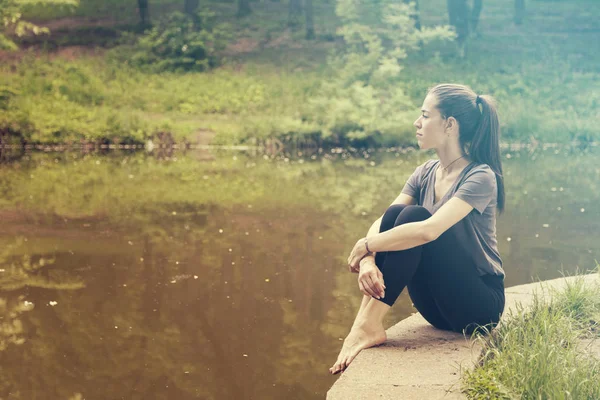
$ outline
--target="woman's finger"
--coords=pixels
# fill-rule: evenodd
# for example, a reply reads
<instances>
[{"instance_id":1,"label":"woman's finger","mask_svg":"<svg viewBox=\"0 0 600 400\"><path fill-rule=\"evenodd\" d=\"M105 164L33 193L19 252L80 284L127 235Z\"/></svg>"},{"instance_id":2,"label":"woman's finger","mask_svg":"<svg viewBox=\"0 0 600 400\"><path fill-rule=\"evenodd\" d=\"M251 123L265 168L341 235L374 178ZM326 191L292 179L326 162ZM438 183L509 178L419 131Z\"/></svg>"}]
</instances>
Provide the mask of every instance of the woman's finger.
<instances>
[{"instance_id":1,"label":"woman's finger","mask_svg":"<svg viewBox=\"0 0 600 400\"><path fill-rule=\"evenodd\" d=\"M369 295L364 288L364 287L361 281L359 280L358 279L359 288L361 292L365 295Z\"/></svg>"},{"instance_id":2,"label":"woman's finger","mask_svg":"<svg viewBox=\"0 0 600 400\"><path fill-rule=\"evenodd\" d=\"M363 275L362 282L363 280L363 285L365 289L371 297L377 298L378 296L377 292L373 289L373 285L371 277L367 274L368 275Z\"/></svg>"},{"instance_id":3,"label":"woman's finger","mask_svg":"<svg viewBox=\"0 0 600 400\"><path fill-rule=\"evenodd\" d=\"M374 277L373 286L374 286L374 290L378 295L381 299L382 296L383 298L385 294L383 286L381 282L378 277Z\"/></svg>"},{"instance_id":4,"label":"woman's finger","mask_svg":"<svg viewBox=\"0 0 600 400\"><path fill-rule=\"evenodd\" d=\"M383 292L383 288L380 281L377 272L378 269L369 273L369 280L370 286L372 290L377 296L381 296Z\"/></svg>"},{"instance_id":5,"label":"woman's finger","mask_svg":"<svg viewBox=\"0 0 600 400\"><path fill-rule=\"evenodd\" d=\"M354 248L353 248L350 253L348 257L348 264L351 264L351 262L354 257Z\"/></svg>"},{"instance_id":6,"label":"woman's finger","mask_svg":"<svg viewBox=\"0 0 600 400\"><path fill-rule=\"evenodd\" d=\"M376 273L371 274L372 284L372 289L377 296L379 298L383 297L384 293L384 291L380 281Z\"/></svg>"},{"instance_id":7,"label":"woman's finger","mask_svg":"<svg viewBox=\"0 0 600 400\"><path fill-rule=\"evenodd\" d=\"M376 293L377 297L380 298L384 296L384 291L383 286L380 281L377 273L373 272L370 276L371 282L371 287L373 292Z\"/></svg>"},{"instance_id":8,"label":"woman's finger","mask_svg":"<svg viewBox=\"0 0 600 400\"><path fill-rule=\"evenodd\" d=\"M386 288L385 283L383 276L383 275L379 269L377 269L377 275L381 284L384 290Z\"/></svg>"},{"instance_id":9,"label":"woman's finger","mask_svg":"<svg viewBox=\"0 0 600 400\"><path fill-rule=\"evenodd\" d=\"M353 250L348 258L348 264L349 264L353 265L353 262L356 257L355 253Z\"/></svg>"}]
</instances>

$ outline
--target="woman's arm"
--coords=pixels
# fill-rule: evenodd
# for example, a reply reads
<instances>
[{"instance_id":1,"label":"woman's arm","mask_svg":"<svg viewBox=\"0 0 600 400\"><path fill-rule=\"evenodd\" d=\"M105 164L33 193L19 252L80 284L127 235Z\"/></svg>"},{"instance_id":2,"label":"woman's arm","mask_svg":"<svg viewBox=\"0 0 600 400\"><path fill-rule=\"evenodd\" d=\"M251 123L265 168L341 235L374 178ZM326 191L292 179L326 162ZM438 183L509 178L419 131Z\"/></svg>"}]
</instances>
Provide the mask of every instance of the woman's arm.
<instances>
[{"instance_id":1,"label":"woman's arm","mask_svg":"<svg viewBox=\"0 0 600 400\"><path fill-rule=\"evenodd\" d=\"M390 207L397 204L412 205L416 204L416 199L406 194L402 193L391 203ZM366 237L370 238L373 237L380 232L380 228L383 215L372 224L367 233ZM375 251L371 247L369 241L369 247L374 253L365 257L361 260L361 264L364 262L375 262ZM350 267L351 272L358 272L358 265L355 267Z\"/></svg>"},{"instance_id":2,"label":"woman's arm","mask_svg":"<svg viewBox=\"0 0 600 400\"><path fill-rule=\"evenodd\" d=\"M373 252L386 251L396 251L408 249L431 242L436 239L444 232L466 216L473 210L472 206L463 200L455 196L445 204L432 216L424 221L403 224L386 231L368 237L368 244L369 250ZM367 252L365 244L365 238L358 241L355 245L348 260L349 265L354 265L359 263Z\"/></svg>"},{"instance_id":3,"label":"woman's arm","mask_svg":"<svg viewBox=\"0 0 600 400\"><path fill-rule=\"evenodd\" d=\"M474 209L471 205L457 197L453 197L428 219L424 221L403 224L385 232L368 237L368 243L370 251L395 251L408 249L431 242L437 238L448 229L468 215Z\"/></svg>"}]
</instances>

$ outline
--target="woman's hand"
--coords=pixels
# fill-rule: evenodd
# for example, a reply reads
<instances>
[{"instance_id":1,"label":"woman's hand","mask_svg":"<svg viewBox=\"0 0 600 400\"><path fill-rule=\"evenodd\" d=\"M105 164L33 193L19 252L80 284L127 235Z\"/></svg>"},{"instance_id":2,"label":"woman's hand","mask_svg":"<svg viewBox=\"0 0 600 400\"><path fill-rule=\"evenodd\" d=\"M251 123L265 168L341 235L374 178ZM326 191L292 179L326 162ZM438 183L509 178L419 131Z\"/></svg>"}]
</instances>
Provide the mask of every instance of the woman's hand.
<instances>
[{"instance_id":1,"label":"woman's hand","mask_svg":"<svg viewBox=\"0 0 600 400\"><path fill-rule=\"evenodd\" d=\"M354 273L359 273L362 264L366 262L370 262L374 264L375 264L375 255L376 254L372 253L371 254L367 254L364 258L359 261L359 265L355 267L349 266L351 265L348 266L349 272Z\"/></svg>"},{"instance_id":2,"label":"woman's hand","mask_svg":"<svg viewBox=\"0 0 600 400\"><path fill-rule=\"evenodd\" d=\"M365 242L365 238L363 238L358 240L353 249L348 259L348 264L350 269L358 269L360 260L362 260L368 253Z\"/></svg>"},{"instance_id":3,"label":"woman's hand","mask_svg":"<svg viewBox=\"0 0 600 400\"><path fill-rule=\"evenodd\" d=\"M385 286L382 273L376 265L375 262L368 258L360 263L360 270L358 278L358 282L359 288L363 294L379 299L385 297Z\"/></svg>"}]
</instances>

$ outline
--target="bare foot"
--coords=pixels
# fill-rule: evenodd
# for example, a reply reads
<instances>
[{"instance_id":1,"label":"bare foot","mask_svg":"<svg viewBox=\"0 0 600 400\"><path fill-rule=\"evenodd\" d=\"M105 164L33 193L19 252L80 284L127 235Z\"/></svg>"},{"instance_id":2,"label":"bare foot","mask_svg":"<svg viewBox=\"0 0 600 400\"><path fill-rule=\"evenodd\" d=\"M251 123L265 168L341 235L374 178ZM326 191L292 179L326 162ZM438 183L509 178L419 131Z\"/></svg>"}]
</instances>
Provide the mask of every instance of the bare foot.
<instances>
[{"instance_id":1,"label":"bare foot","mask_svg":"<svg viewBox=\"0 0 600 400\"><path fill-rule=\"evenodd\" d=\"M386 333L382 325L378 326L369 326L361 325L359 326L354 326L344 341L344 343L337 360L335 364L329 369L330 373L335 374L346 369L359 352L363 349L379 345L385 342L387 338Z\"/></svg>"}]
</instances>

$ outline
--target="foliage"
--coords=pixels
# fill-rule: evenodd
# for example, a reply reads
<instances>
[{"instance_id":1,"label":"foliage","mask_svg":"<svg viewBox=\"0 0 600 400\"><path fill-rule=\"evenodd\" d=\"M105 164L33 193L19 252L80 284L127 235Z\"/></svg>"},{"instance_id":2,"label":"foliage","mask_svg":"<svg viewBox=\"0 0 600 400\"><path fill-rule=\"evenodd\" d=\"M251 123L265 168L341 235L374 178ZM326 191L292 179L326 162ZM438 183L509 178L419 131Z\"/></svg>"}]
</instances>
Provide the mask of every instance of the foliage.
<instances>
[{"instance_id":1,"label":"foliage","mask_svg":"<svg viewBox=\"0 0 600 400\"><path fill-rule=\"evenodd\" d=\"M599 293L600 287L592 285L585 285L581 277L574 280L568 280L566 286L562 291L554 292L556 299L554 306L558 308L563 313L575 321L575 325L577 329L584 333L593 336L600 336L600 298ZM596 272L600 273L600 265L596 264Z\"/></svg>"},{"instance_id":2,"label":"foliage","mask_svg":"<svg viewBox=\"0 0 600 400\"><path fill-rule=\"evenodd\" d=\"M64 5L76 7L80 0L0 0L0 50L16 50L17 46L12 39L2 32L3 29L10 29L18 38L31 31L36 35L49 32L48 28L41 28L36 25L26 21L22 20L22 10L24 6L39 4L40 5L48 5L57 6Z\"/></svg>"},{"instance_id":3,"label":"foliage","mask_svg":"<svg viewBox=\"0 0 600 400\"><path fill-rule=\"evenodd\" d=\"M589 315L600 315L600 303L597 298L599 288L597 284L587 288L583 279L579 277L572 282L550 302L536 293L533 306L527 310L519 306L514 313L487 337L479 337L484 345L480 367L465 374L465 392L470 399L496 398L501 399L525 398L580 399L600 398L600 360L586 354L577 344L580 338L587 336L597 327L597 322L590 326ZM580 307L583 303L587 304L586 312L582 313Z\"/></svg>"},{"instance_id":4,"label":"foliage","mask_svg":"<svg viewBox=\"0 0 600 400\"><path fill-rule=\"evenodd\" d=\"M444 26L416 29L413 17L416 13L414 3L407 4L384 0L371 1L355 0L338 0L335 12L344 25L338 29L338 33L344 40L344 47L330 58L329 64L335 77L328 83L324 83L321 95L315 98L307 118L316 120L323 128L323 137L334 135L339 138L345 136L351 141L362 140L374 135L400 135L399 126L407 126L408 114L414 112L415 106L409 96L397 86L402 69L401 61L407 57L410 51L414 51L434 40L449 40L454 36L448 27Z\"/></svg>"},{"instance_id":5,"label":"foliage","mask_svg":"<svg viewBox=\"0 0 600 400\"><path fill-rule=\"evenodd\" d=\"M215 22L215 13L206 9L192 16L187 14L175 12L149 30L145 34L138 38L132 49L125 49L129 51L133 50L130 59L132 65L152 72L173 71L206 71L219 64L219 54L225 47L231 37L231 29L228 24Z\"/></svg>"},{"instance_id":6,"label":"foliage","mask_svg":"<svg viewBox=\"0 0 600 400\"><path fill-rule=\"evenodd\" d=\"M17 82L9 78L5 82L11 91L19 93L8 98L6 112L0 116L0 129L4 128L20 133L25 140L36 142L70 141L81 139L91 140L118 137L123 140L131 138L142 138L142 133L148 130L148 125L135 110L124 112L115 107L106 106L107 93L105 85L110 83L102 80L102 76L95 73L93 66L87 63L68 64L37 61L18 71L22 79Z\"/></svg>"},{"instance_id":7,"label":"foliage","mask_svg":"<svg viewBox=\"0 0 600 400\"><path fill-rule=\"evenodd\" d=\"M297 106L297 99L304 94L303 75L281 78L281 74L272 73L263 75L237 74L230 69L222 68L209 73L189 73L184 75L168 73L159 74L146 74L112 59L106 60L96 58L71 61L27 58L15 66L0 66L0 87L5 87L2 104L6 112L0 113L0 128L18 132L29 142L60 142L101 139L142 142L160 131L171 132L176 140L188 139L201 129L217 131L228 141L241 140L247 135L260 136L265 122L278 119L271 114L290 115ZM291 117L286 125L273 122L274 134L280 134L283 127L300 124Z\"/></svg>"},{"instance_id":8,"label":"foliage","mask_svg":"<svg viewBox=\"0 0 600 400\"><path fill-rule=\"evenodd\" d=\"M51 142L98 139L143 141L158 131L168 131L178 139L195 140L199 128L216 131L215 144L257 143L274 136L285 141L313 140L320 145L349 143L356 145L408 145L414 142L412 123L418 115L418 106L430 86L442 82L466 83L479 92L491 94L498 99L503 141L590 142L599 139L600 93L596 89L599 42L592 40L600 11L597 1L555 2L550 9L541 2L528 3L528 15L534 16L522 28L504 29L513 14L513 7L500 0L486 0L479 38L470 41L468 58L460 60L446 41L431 41L422 51L403 47L408 57L374 64L376 58L394 51L382 20L382 3L340 3L341 15L358 7L359 20L355 24L336 16L333 3L315 2L317 35L323 40L308 43L286 30L287 3L253 3L253 17L236 20L234 3L210 3L211 9L218 10L220 21L234 22L234 35L242 40L228 49L226 66L212 70L210 74L143 74L120 61L119 50L109 53L114 62L86 52L79 60L52 56L55 61L47 62L44 55L35 63L28 56L16 65L4 61L0 67L0 130L21 134L30 140ZM76 17L96 17L118 23L137 21L134 2L84 0L73 12ZM420 2L423 27L436 26L447 19L446 0ZM348 53L342 47L325 70L326 55L334 44L335 32L347 32L349 25L358 32L347 39ZM182 7L182 1L158 0L152 3L153 19ZM58 13L55 8L44 9L31 7L26 15L36 22L46 16L63 17L70 13ZM83 69L91 84L65 74L65 67ZM74 101L77 91L103 99L97 102ZM32 88L24 78L31 79L40 88ZM131 55L131 47L123 47L123 51ZM68 98L59 98L61 89Z\"/></svg>"}]
</instances>

